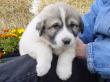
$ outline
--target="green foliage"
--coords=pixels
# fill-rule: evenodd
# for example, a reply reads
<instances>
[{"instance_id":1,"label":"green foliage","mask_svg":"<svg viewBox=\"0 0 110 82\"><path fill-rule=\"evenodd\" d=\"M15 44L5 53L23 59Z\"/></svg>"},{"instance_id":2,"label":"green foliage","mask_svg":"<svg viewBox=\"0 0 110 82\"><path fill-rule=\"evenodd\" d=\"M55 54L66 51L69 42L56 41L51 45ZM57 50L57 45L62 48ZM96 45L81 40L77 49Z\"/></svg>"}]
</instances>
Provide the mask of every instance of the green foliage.
<instances>
[{"instance_id":1,"label":"green foliage","mask_svg":"<svg viewBox=\"0 0 110 82\"><path fill-rule=\"evenodd\" d=\"M0 49L2 49L3 50L5 54L7 54L11 52L13 52L17 50L18 50L18 46L19 38L15 37L12 37L8 38L0 38Z\"/></svg>"}]
</instances>

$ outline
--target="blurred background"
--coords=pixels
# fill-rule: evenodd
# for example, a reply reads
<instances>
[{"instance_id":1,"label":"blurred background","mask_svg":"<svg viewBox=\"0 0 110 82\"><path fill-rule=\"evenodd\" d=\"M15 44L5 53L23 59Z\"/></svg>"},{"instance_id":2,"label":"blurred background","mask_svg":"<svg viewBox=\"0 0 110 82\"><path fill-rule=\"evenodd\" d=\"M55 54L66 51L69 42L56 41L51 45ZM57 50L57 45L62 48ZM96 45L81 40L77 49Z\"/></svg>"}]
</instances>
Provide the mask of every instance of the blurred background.
<instances>
[{"instance_id":1,"label":"blurred background","mask_svg":"<svg viewBox=\"0 0 110 82\"><path fill-rule=\"evenodd\" d=\"M18 27L26 27L26 26L31 19L32 19L32 15L30 11L32 5L32 1L34 0L0 0L0 28L4 28L5 27L9 28ZM60 1L62 1L71 5L72 6L76 7L79 11L82 15L83 14L88 11L88 10L90 6L93 1L94 0L36 0L37 3L38 1L38 12L42 10L44 6L49 5L47 4L54 3Z\"/></svg>"},{"instance_id":2,"label":"blurred background","mask_svg":"<svg viewBox=\"0 0 110 82\"><path fill-rule=\"evenodd\" d=\"M33 7L36 6L37 8L36 12L39 13L43 8L44 7L49 4L61 1L66 3L76 8L81 14L82 15L83 15L89 10L91 3L92 5L93 0L0 0L0 58L3 58L4 55L7 56L7 54L12 53L18 51L18 43L21 36L30 20L33 18L33 14L30 12L33 12ZM32 6L32 3L35 2L34 6Z\"/></svg>"}]
</instances>

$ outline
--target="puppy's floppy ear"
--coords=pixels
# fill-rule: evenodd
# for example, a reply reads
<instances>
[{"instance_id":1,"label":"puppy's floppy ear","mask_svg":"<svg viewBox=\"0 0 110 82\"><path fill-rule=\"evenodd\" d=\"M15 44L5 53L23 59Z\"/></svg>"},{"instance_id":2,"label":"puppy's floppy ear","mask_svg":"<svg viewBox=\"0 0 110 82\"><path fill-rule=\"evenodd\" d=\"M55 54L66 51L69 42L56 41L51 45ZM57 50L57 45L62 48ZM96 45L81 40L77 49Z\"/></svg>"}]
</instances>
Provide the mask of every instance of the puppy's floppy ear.
<instances>
[{"instance_id":1,"label":"puppy's floppy ear","mask_svg":"<svg viewBox=\"0 0 110 82\"><path fill-rule=\"evenodd\" d=\"M83 33L84 28L84 24L82 18L80 16L80 22L79 27L81 28L79 28L81 33Z\"/></svg>"},{"instance_id":2,"label":"puppy's floppy ear","mask_svg":"<svg viewBox=\"0 0 110 82\"><path fill-rule=\"evenodd\" d=\"M36 29L37 31L38 29L39 33L40 37L43 33L45 28L44 23L43 21L38 23L37 22Z\"/></svg>"}]
</instances>

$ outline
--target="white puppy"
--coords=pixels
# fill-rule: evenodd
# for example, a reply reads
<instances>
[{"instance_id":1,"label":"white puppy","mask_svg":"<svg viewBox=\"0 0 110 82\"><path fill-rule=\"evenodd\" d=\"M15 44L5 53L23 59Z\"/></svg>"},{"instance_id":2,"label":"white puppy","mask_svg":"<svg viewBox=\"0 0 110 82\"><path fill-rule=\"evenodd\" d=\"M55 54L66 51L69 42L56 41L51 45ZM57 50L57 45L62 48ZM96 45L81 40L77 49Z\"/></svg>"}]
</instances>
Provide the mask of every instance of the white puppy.
<instances>
[{"instance_id":1,"label":"white puppy","mask_svg":"<svg viewBox=\"0 0 110 82\"><path fill-rule=\"evenodd\" d=\"M75 56L75 48L76 38L79 32L81 32L83 28L83 24L79 14L72 8L69 6L65 4L61 3L55 3L57 4L52 4L45 7L42 12L38 14L40 15L35 16L31 22L30 22L22 36L22 37L19 44L19 50L21 55L29 54L32 57L37 60L37 66L36 68L38 76L42 76L48 73L49 69L51 68L52 56L53 53L59 56L57 65L56 72L59 78L63 80L67 80L72 74L72 62Z\"/></svg>"}]
</instances>

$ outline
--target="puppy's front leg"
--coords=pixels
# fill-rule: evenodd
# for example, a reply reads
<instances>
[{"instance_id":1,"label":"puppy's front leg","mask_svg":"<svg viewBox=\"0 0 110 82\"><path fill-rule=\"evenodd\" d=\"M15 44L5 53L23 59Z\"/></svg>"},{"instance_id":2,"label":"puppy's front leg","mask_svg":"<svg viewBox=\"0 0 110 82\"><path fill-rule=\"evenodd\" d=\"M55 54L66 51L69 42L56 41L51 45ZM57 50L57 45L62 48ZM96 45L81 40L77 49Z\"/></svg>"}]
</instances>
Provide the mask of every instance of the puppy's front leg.
<instances>
[{"instance_id":1,"label":"puppy's front leg","mask_svg":"<svg viewBox=\"0 0 110 82\"><path fill-rule=\"evenodd\" d=\"M59 78L63 80L67 80L69 77L70 79L70 77L72 74L72 62L75 56L75 51L72 47L72 49L69 49L64 52L60 55L59 56L58 60L57 67L56 71Z\"/></svg>"},{"instance_id":2,"label":"puppy's front leg","mask_svg":"<svg viewBox=\"0 0 110 82\"><path fill-rule=\"evenodd\" d=\"M37 74L38 76L42 76L48 73L49 70L51 66L52 58L52 51L49 46L43 43L38 43L34 44L31 48L31 52L33 53L29 54L31 57L38 59L37 60L37 67L36 65Z\"/></svg>"}]
</instances>

